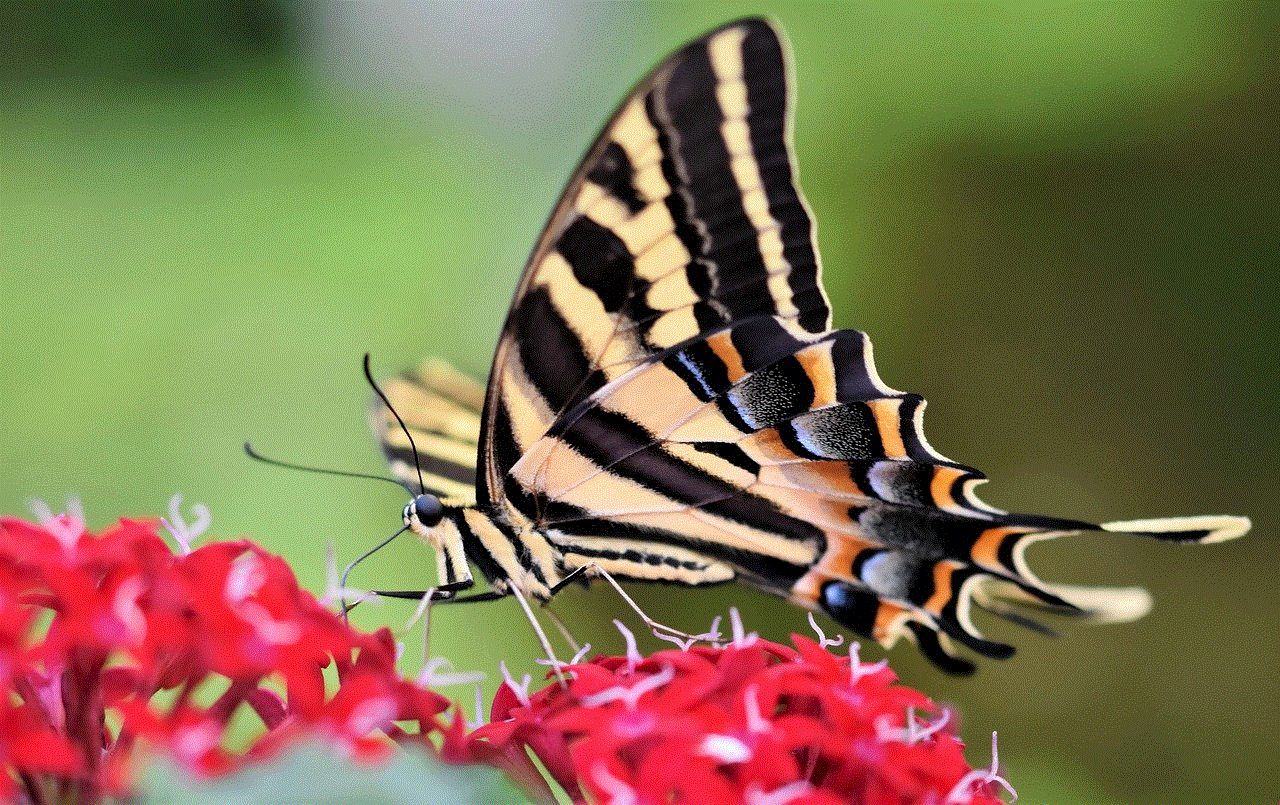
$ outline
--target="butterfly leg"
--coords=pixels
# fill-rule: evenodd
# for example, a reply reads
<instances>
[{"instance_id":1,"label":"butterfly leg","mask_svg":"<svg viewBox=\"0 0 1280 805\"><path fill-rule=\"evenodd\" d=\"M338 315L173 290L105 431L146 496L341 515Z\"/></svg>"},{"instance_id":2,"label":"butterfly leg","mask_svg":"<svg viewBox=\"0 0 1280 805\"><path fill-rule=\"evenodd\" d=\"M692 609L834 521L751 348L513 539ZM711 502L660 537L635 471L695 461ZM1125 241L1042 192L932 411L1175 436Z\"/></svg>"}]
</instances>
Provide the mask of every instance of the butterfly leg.
<instances>
[{"instance_id":1,"label":"butterfly leg","mask_svg":"<svg viewBox=\"0 0 1280 805\"><path fill-rule=\"evenodd\" d=\"M637 615L657 638L682 642L719 641L719 633L690 634L660 623L649 617L621 587L617 579L672 583L690 586L702 586L728 582L735 578L735 571L729 566L686 548L660 543L635 540L628 541L625 552L610 544L588 536L556 533L554 546L561 551L565 564L572 570L551 589L552 596L572 581L598 576L610 584L621 598Z\"/></svg>"},{"instance_id":2,"label":"butterfly leg","mask_svg":"<svg viewBox=\"0 0 1280 805\"><path fill-rule=\"evenodd\" d=\"M507 593L492 590L461 597L454 597L457 591L468 589L474 585L472 578L442 585L423 591L380 591L376 594L386 597L418 600L419 604L406 627L411 627L421 618L424 622L424 648L429 645L430 610L433 605L448 603L465 603L496 600L506 597ZM560 668L561 663L556 657L545 632L536 618L523 594L513 586L509 593L517 600L531 625L540 645L559 681L563 685L568 683ZM552 614L553 621L577 653L578 648L559 619Z\"/></svg>"},{"instance_id":3,"label":"butterfly leg","mask_svg":"<svg viewBox=\"0 0 1280 805\"><path fill-rule=\"evenodd\" d=\"M582 648L577 641L572 635L563 621L554 610L550 607L550 601L544 601L541 606L543 611L570 648L576 656L582 652Z\"/></svg>"},{"instance_id":4,"label":"butterfly leg","mask_svg":"<svg viewBox=\"0 0 1280 805\"><path fill-rule=\"evenodd\" d=\"M575 572L590 572L604 579L650 630L652 634L660 639L699 642L719 642L721 635L715 631L694 635L666 625L651 618L640 607L623 589L617 580L606 570L597 564L592 563L583 566Z\"/></svg>"},{"instance_id":5,"label":"butterfly leg","mask_svg":"<svg viewBox=\"0 0 1280 805\"><path fill-rule=\"evenodd\" d=\"M562 687L567 687L567 680L561 669L561 662L557 659L546 634L531 608L525 596L517 586L513 585L509 587L510 593L518 602L537 637L545 655L550 662L553 670Z\"/></svg>"}]
</instances>

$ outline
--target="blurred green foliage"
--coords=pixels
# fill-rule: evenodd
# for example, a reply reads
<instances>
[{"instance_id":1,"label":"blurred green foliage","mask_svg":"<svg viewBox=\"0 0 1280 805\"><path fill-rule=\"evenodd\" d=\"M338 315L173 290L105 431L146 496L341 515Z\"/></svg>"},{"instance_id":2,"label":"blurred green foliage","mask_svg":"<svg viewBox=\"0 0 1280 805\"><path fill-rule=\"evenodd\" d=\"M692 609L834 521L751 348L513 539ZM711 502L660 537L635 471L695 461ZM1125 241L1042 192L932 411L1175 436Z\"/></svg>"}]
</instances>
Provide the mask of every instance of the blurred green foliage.
<instances>
[{"instance_id":1,"label":"blurred green foliage","mask_svg":"<svg viewBox=\"0 0 1280 805\"><path fill-rule=\"evenodd\" d=\"M148 805L294 805L300 802L316 805L518 805L528 800L497 771L477 766L453 766L426 756L415 746L377 766L337 757L332 746L315 743L296 747L281 756L251 765L231 777L208 780L195 779L183 770L161 759L145 771L139 802Z\"/></svg>"},{"instance_id":2,"label":"blurred green foliage","mask_svg":"<svg viewBox=\"0 0 1280 805\"><path fill-rule=\"evenodd\" d=\"M398 526L398 490L252 465L238 450L246 437L270 455L344 469L377 471L381 464L363 423L367 393L357 367L366 350L385 374L435 352L482 374L520 266L563 182L613 104L660 55L734 15L769 13L788 31L797 58L799 167L818 225L837 323L870 332L885 381L929 396L932 444L996 478L987 499L1002 507L1098 520L1217 511L1252 514L1256 530L1239 543L1190 550L1113 538L1064 542L1033 553L1046 578L1152 587L1158 609L1139 624L1069 631L1060 642L990 624L1022 651L966 680L945 679L903 648L892 659L907 681L957 708L975 748L996 728L1007 773L1028 803L1181 803L1274 801L1280 779L1276 625L1277 391L1277 15L1270 4L880 4L305 5L191 2L107 6L13 3L0 6L0 291L0 357L6 374L0 423L0 512L25 513L28 498L79 495L96 527L120 515L160 514L174 491L212 506L217 537L249 536L285 554L314 588L323 584L325 546L346 560ZM492 673L500 656L527 668L535 650L515 606L504 603L435 611L431 651ZM775 636L807 626L785 605L734 587L710 591L637 590L642 605L667 622L694 629L735 601L754 628ZM608 590L569 591L556 606L583 640L617 649L610 618L632 621ZM419 547L404 541L358 574L362 587L410 588L430 584L433 564ZM408 610L388 605L361 612L365 624L401 623Z\"/></svg>"}]
</instances>

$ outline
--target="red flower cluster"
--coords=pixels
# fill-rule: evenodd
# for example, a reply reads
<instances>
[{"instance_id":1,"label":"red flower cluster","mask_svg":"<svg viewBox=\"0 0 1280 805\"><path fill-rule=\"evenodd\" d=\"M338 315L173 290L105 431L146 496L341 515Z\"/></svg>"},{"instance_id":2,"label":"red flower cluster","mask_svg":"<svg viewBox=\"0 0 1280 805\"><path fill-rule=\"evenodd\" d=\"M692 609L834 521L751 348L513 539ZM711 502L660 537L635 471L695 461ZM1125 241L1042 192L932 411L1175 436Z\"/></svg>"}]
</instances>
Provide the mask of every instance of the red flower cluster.
<instances>
[{"instance_id":1,"label":"red flower cluster","mask_svg":"<svg viewBox=\"0 0 1280 805\"><path fill-rule=\"evenodd\" d=\"M39 524L0 517L0 765L0 799L31 803L98 803L106 796L129 793L140 743L165 753L194 775L219 774L268 756L304 736L319 737L355 757L380 757L396 744L415 743L451 762L481 762L500 767L540 801L557 801L534 758L575 801L617 805L746 803L750 805L997 805L1001 777L969 768L943 714L931 722L920 715L937 711L925 695L898 685L889 669L827 652L828 643L793 637L794 649L744 634L738 622L728 645L684 647L641 658L632 645L625 657L603 657L558 668L559 680L533 695L509 680L491 705L492 722L471 732L447 700L424 687L443 680L429 663L417 684L398 675L391 632L359 633L301 589L284 561L247 542L219 542L174 553L147 522L125 520L101 534L87 533L79 520L64 515Z\"/></svg>"},{"instance_id":2,"label":"red flower cluster","mask_svg":"<svg viewBox=\"0 0 1280 805\"><path fill-rule=\"evenodd\" d=\"M946 727L950 717L944 712L931 722L921 717L938 709L921 693L899 685L884 663L860 664L855 657L833 655L821 644L793 634L794 649L747 635L735 624L735 639L726 646L661 651L650 656L607 657L564 667L568 685L552 684L531 696L509 679L494 700L491 723L476 730L471 738L509 749L514 745L527 747L576 801L637 805L671 803L778 805L956 805L999 805L999 788L1012 789L993 771L974 771L963 758L963 745Z\"/></svg>"},{"instance_id":3,"label":"red flower cluster","mask_svg":"<svg viewBox=\"0 0 1280 805\"><path fill-rule=\"evenodd\" d=\"M127 520L99 535L87 533L80 522L64 515L40 525L0 517L0 682L6 694L0 704L0 800L18 796L30 802L93 802L130 789L136 742L154 746L197 775L228 771L246 760L265 757L301 735L320 735L358 757L378 756L387 750L388 740L411 737L394 720L416 722L415 739L442 728L436 717L451 705L446 699L400 678L395 671L395 647L389 631L364 636L301 589L284 561L245 541L213 543L184 554L175 554L148 523ZM251 713L260 724L246 746L231 748L230 721ZM332 665L340 684L327 687L323 669Z\"/></svg>"}]
</instances>

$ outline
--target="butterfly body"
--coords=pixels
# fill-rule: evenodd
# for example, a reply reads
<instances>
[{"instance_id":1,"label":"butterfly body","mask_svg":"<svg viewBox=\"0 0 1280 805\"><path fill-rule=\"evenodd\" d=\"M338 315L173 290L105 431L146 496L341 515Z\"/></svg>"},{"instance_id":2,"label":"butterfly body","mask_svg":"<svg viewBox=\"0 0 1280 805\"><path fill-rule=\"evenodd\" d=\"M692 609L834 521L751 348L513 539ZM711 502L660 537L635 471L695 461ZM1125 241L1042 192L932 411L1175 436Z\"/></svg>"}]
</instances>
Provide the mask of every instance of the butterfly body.
<instances>
[{"instance_id":1,"label":"butterfly body","mask_svg":"<svg viewBox=\"0 0 1280 805\"><path fill-rule=\"evenodd\" d=\"M1108 620L1138 616L1148 600L1140 590L1089 591L1041 582L1022 556L1032 542L1079 531L1132 530L1182 542L1216 541L1243 533L1248 521L1230 517L1175 518L1106 526L998 511L975 497L982 474L939 455L923 437L921 396L892 389L880 380L864 333L832 329L809 210L796 185L791 147L789 75L780 36L767 22L750 18L715 30L669 57L624 100L570 181L529 260L502 331L486 389L439 362L386 385L387 396L415 436L416 454L385 405L375 406L374 425L397 475L419 496L405 510L405 522L436 551L442 596L470 587L475 564L497 595L514 591L545 601L569 580L600 575L694 586L739 580L820 612L886 645L906 636L948 671L970 671L950 641L988 656L1008 656L1011 647L982 638L969 616L972 601L1001 613L1014 601Z\"/></svg>"}]
</instances>

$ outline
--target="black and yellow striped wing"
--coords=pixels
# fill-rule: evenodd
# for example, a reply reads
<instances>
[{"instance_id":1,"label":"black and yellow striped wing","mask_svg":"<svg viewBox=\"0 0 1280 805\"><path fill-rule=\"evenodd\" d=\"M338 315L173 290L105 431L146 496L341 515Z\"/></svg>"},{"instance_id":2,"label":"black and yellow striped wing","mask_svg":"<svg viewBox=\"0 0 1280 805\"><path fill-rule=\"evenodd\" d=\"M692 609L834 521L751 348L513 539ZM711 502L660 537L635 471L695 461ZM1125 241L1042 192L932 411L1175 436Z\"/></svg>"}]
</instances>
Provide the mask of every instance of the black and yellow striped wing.
<instances>
[{"instance_id":1,"label":"black and yellow striped wing","mask_svg":"<svg viewBox=\"0 0 1280 805\"><path fill-rule=\"evenodd\" d=\"M474 504L480 423L485 391L484 385L438 358L428 358L412 371L383 383L383 390L393 402L408 431L402 430L394 414L378 399L371 411L371 425L397 478L414 493L429 492L442 498Z\"/></svg>"},{"instance_id":2,"label":"black and yellow striped wing","mask_svg":"<svg viewBox=\"0 0 1280 805\"><path fill-rule=\"evenodd\" d=\"M776 31L763 20L744 20L716 30L671 56L636 88L608 123L566 189L526 267L501 335L478 423L475 507L446 510L441 531L418 528L439 550L465 551L497 587L544 597L574 571L694 585L739 580L768 590L887 644L906 636L942 667L963 673L972 667L954 654L952 639L986 656L1008 656L1011 647L982 638L969 615L973 601L1001 613L1016 601L1102 619L1136 618L1148 605L1141 590L1085 590L1041 583L1025 565L1025 546L1040 539L1099 528L1137 531L1188 543L1227 539L1248 527L1241 518L1184 518L1105 526L997 511L975 497L981 473L938 455L923 437L923 398L891 389L878 378L865 334L830 328L811 216L797 186L789 141L791 92L784 48ZM445 382L420 375L388 389L425 440L427 486L460 498L476 467L463 461L475 430L474 393L442 392ZM416 486L411 459L380 411L382 438L400 476ZM466 574L455 555L441 564L455 580Z\"/></svg>"},{"instance_id":3,"label":"black and yellow striped wing","mask_svg":"<svg viewBox=\"0 0 1280 805\"><path fill-rule=\"evenodd\" d=\"M749 20L729 25L680 50L652 72L621 105L586 156L555 209L520 282L495 355L484 421L481 502L521 497L523 489L511 486L511 467L568 412L623 375L681 345L746 320L776 316L802 332L817 333L827 329L830 311L822 288L810 214L795 185L789 139L789 75L779 37L765 21Z\"/></svg>"}]
</instances>

